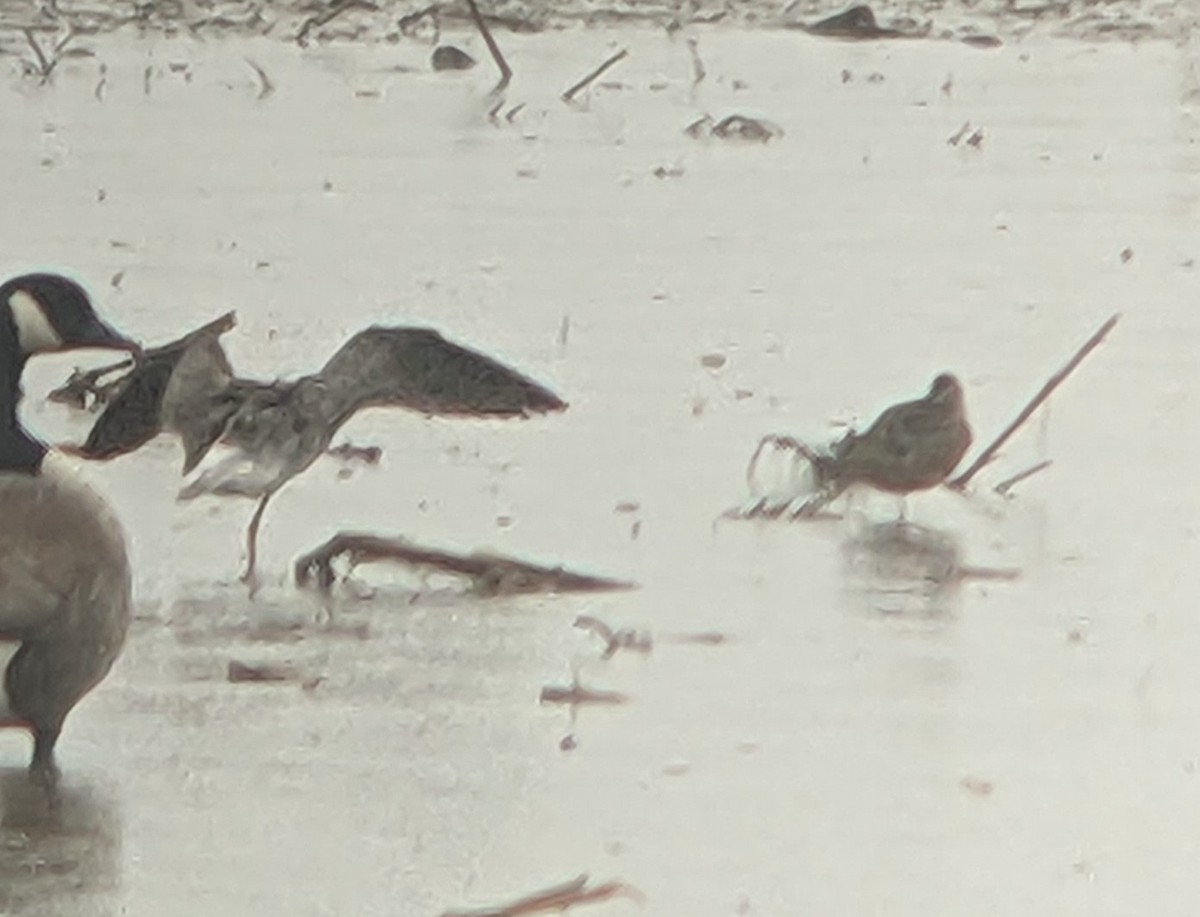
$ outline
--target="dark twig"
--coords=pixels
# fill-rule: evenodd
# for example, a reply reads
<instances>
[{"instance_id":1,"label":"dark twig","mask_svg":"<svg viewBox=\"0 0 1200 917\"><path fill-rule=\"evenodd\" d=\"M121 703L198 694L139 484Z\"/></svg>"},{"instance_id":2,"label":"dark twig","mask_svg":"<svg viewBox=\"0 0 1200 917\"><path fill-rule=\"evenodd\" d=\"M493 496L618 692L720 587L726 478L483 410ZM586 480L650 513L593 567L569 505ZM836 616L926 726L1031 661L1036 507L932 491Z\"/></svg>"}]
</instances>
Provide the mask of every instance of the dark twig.
<instances>
[{"instance_id":1,"label":"dark twig","mask_svg":"<svg viewBox=\"0 0 1200 917\"><path fill-rule=\"evenodd\" d=\"M264 100L274 93L275 89L274 85L262 67L252 60L247 57L245 60L247 64L255 73L258 77L260 82L260 89L257 98L260 100Z\"/></svg>"},{"instance_id":2,"label":"dark twig","mask_svg":"<svg viewBox=\"0 0 1200 917\"><path fill-rule=\"evenodd\" d=\"M433 41L435 44L440 33L439 14L439 4L432 4L421 9L405 15L399 18L397 25L401 32L406 35L410 35L415 27L424 19L428 18L433 23L434 29Z\"/></svg>"},{"instance_id":3,"label":"dark twig","mask_svg":"<svg viewBox=\"0 0 1200 917\"><path fill-rule=\"evenodd\" d=\"M508 86L511 80L513 73L479 10L475 0L467 0L472 18L496 64L501 74L499 81L491 91L489 95L498 95Z\"/></svg>"},{"instance_id":4,"label":"dark twig","mask_svg":"<svg viewBox=\"0 0 1200 917\"><path fill-rule=\"evenodd\" d=\"M607 59L597 68L563 93L561 97L564 102L569 104L576 94L587 87L609 69L628 56L628 49L623 49Z\"/></svg>"},{"instance_id":5,"label":"dark twig","mask_svg":"<svg viewBox=\"0 0 1200 917\"><path fill-rule=\"evenodd\" d=\"M58 59L65 51L67 47L76 37L76 33L73 26L68 23L67 31L61 39L54 44L53 52L56 64Z\"/></svg>"},{"instance_id":6,"label":"dark twig","mask_svg":"<svg viewBox=\"0 0 1200 917\"><path fill-rule=\"evenodd\" d=\"M815 466L819 460L818 454L810 447L792 436L775 434L768 434L761 439L750 459L746 471L746 480L748 488L753 490L758 465L766 448L771 447L790 452L792 456L794 474L798 464L797 457Z\"/></svg>"},{"instance_id":7,"label":"dark twig","mask_svg":"<svg viewBox=\"0 0 1200 917\"><path fill-rule=\"evenodd\" d=\"M30 28L21 29L28 43L34 54L36 62L36 69L41 85L48 82L62 57L63 53L76 36L74 29L69 24L66 34L54 44L48 57L39 44Z\"/></svg>"},{"instance_id":8,"label":"dark twig","mask_svg":"<svg viewBox=\"0 0 1200 917\"><path fill-rule=\"evenodd\" d=\"M623 649L649 654L653 649L655 639L651 633L630 628L614 628L598 618L588 615L580 615L575 619L574 626L594 634L607 644L601 658L607 660ZM730 641L730 637L722 632L704 632L678 633L661 634L658 638L661 642L668 643L713 646L722 645Z\"/></svg>"},{"instance_id":9,"label":"dark twig","mask_svg":"<svg viewBox=\"0 0 1200 917\"><path fill-rule=\"evenodd\" d=\"M706 70L698 51L698 41L694 38L688 38L687 43L691 56L693 64L693 87L699 85L706 77Z\"/></svg>"},{"instance_id":10,"label":"dark twig","mask_svg":"<svg viewBox=\"0 0 1200 917\"><path fill-rule=\"evenodd\" d=\"M1036 464L1010 477L998 484L993 489L998 495L1007 496L1009 492L1014 486L1032 476L1048 468L1053 464L1052 460L1047 459Z\"/></svg>"},{"instance_id":11,"label":"dark twig","mask_svg":"<svg viewBox=\"0 0 1200 917\"><path fill-rule=\"evenodd\" d=\"M621 693L594 689L583 686L577 680L567 687L551 685L544 686L540 695L540 703L545 704L559 704L574 707L585 704L604 705L619 705L627 702L627 696Z\"/></svg>"},{"instance_id":12,"label":"dark twig","mask_svg":"<svg viewBox=\"0 0 1200 917\"><path fill-rule=\"evenodd\" d=\"M35 56L38 72L41 78L41 82L44 83L48 80L57 64L57 57L52 61L48 60L45 54L35 38L31 29L24 27L23 32Z\"/></svg>"},{"instance_id":13,"label":"dark twig","mask_svg":"<svg viewBox=\"0 0 1200 917\"><path fill-rule=\"evenodd\" d=\"M294 40L301 46L306 46L309 34L314 29L323 27L344 13L355 9L370 12L378 12L379 8L376 4L363 0L344 0L341 2L335 3L332 8L323 13L310 17L303 22Z\"/></svg>"},{"instance_id":14,"label":"dark twig","mask_svg":"<svg viewBox=\"0 0 1200 917\"><path fill-rule=\"evenodd\" d=\"M593 592L633 588L633 583L573 572L560 566L553 567L529 563L507 556L481 552L467 555L421 547L401 538L389 538L367 534L342 532L336 535L324 544L297 559L293 568L298 586L314 586L322 591L329 591L336 578L332 566L335 558L347 555L351 565L387 560L423 567L429 567L468 578L475 592L485 595L504 595L540 592Z\"/></svg>"},{"instance_id":15,"label":"dark twig","mask_svg":"<svg viewBox=\"0 0 1200 917\"><path fill-rule=\"evenodd\" d=\"M992 461L1001 447L1029 418L1051 394L1105 338L1117 323L1120 317L1118 312L1108 319L1079 349L1070 360L1047 381L1033 398L1018 415L979 456L965 472L947 483L950 488L961 491L978 472Z\"/></svg>"},{"instance_id":16,"label":"dark twig","mask_svg":"<svg viewBox=\"0 0 1200 917\"><path fill-rule=\"evenodd\" d=\"M615 629L604 622L590 615L580 615L575 619L574 626L594 634L606 644L601 659L609 659L621 649L628 649L647 654L652 651L653 641L649 633L628 628Z\"/></svg>"},{"instance_id":17,"label":"dark twig","mask_svg":"<svg viewBox=\"0 0 1200 917\"><path fill-rule=\"evenodd\" d=\"M645 898L636 888L619 881L610 881L588 888L589 876L583 873L575 879L522 897L506 904L485 908L446 911L440 917L518 917L550 911L565 912L567 908L581 904L603 902L618 896L625 896L640 904Z\"/></svg>"}]
</instances>

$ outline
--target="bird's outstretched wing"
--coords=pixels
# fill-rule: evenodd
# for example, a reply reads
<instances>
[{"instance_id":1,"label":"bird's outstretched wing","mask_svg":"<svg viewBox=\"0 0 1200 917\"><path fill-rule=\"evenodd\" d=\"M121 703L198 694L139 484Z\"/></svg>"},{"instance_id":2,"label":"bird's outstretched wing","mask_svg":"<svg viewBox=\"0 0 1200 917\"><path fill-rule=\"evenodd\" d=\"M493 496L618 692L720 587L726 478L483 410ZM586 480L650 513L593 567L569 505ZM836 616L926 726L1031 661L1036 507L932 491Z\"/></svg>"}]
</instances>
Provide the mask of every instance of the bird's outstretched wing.
<instances>
[{"instance_id":1,"label":"bird's outstretched wing","mask_svg":"<svg viewBox=\"0 0 1200 917\"><path fill-rule=\"evenodd\" d=\"M373 326L358 333L337 351L318 375L336 408L337 421L343 421L360 408L370 406L399 406L431 415L503 416L510 417L560 411L568 405L547 388L493 358L444 338L438 331L426 328Z\"/></svg>"},{"instance_id":2,"label":"bird's outstretched wing","mask_svg":"<svg viewBox=\"0 0 1200 917\"><path fill-rule=\"evenodd\" d=\"M133 368L121 384L120 390L110 399L92 427L83 446L76 450L79 455L90 459L107 460L136 450L162 432L161 408L163 397L182 352L173 352L150 356Z\"/></svg>"},{"instance_id":3,"label":"bird's outstretched wing","mask_svg":"<svg viewBox=\"0 0 1200 917\"><path fill-rule=\"evenodd\" d=\"M208 361L219 365L230 379L228 362L220 348L219 337L235 326L235 313L229 312L204 326L172 342L146 352L119 384L119 388L95 422L83 446L73 451L78 455L92 459L110 459L136 450L165 429L173 429L165 407L171 400L170 391L178 385L176 371L181 364L196 360L198 351Z\"/></svg>"},{"instance_id":4,"label":"bird's outstretched wing","mask_svg":"<svg viewBox=\"0 0 1200 917\"><path fill-rule=\"evenodd\" d=\"M232 418L252 393L271 387L267 384L240 380L234 377L231 366L217 336L209 335L192 341L178 360L162 398L161 415L163 428L180 436L184 450L183 474L190 473L225 432Z\"/></svg>"}]
</instances>

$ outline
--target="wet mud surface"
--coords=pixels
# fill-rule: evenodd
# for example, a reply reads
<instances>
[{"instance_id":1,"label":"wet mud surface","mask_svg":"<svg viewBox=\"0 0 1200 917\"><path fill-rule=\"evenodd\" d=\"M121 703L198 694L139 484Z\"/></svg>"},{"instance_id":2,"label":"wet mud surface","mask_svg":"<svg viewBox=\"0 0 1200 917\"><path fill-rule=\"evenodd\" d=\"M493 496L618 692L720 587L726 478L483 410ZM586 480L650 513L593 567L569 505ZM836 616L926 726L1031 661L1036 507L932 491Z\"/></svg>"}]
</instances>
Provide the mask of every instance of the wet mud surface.
<instances>
[{"instance_id":1,"label":"wet mud surface","mask_svg":"<svg viewBox=\"0 0 1200 917\"><path fill-rule=\"evenodd\" d=\"M95 56L65 59L45 86L5 55L3 154L11 219L0 222L6 270L59 264L87 280L114 321L148 341L166 341L233 308L240 323L224 340L238 369L262 378L306 372L370 322L431 324L544 380L572 405L563 415L513 423L437 420L376 409L355 417L338 439L382 449L374 466L323 458L277 496L261 532L265 587L253 602L236 579L251 502L210 498L178 505L180 446L168 438L84 471L118 509L134 553L138 620L114 673L73 712L59 748L65 781L57 810L26 783L27 738L0 733L0 911L22 914L434 914L509 901L585 874L639 891L578 907L591 914L1129 914L1187 914L1195 895L1197 764L1196 469L1197 203L1200 197L1197 49L1167 41L1077 43L1037 33L986 51L956 42L836 42L793 31L695 30L704 80L684 39L653 28L503 35L515 77L495 118L487 68L434 74L416 42L297 45L269 37L143 39L124 31L92 39ZM794 523L719 518L746 497L745 462L765 433L829 442L947 370L958 374L977 441L987 441L1099 323L1117 310L1122 324L962 496L940 490L910 497L905 528L890 497L860 493L837 517ZM456 552L492 551L639 583L640 589L592 595L475 597L442 578L363 568L327 599L292 588L291 561L342 529L397 535ZM27 372L26 421L55 442L82 442L91 418L44 399L76 361L49 357ZM688 124L737 112L781 126L771 143L685 135ZM560 94L620 47L631 54L568 106ZM1045 458L1055 465L999 496L990 487ZM465 28L448 36L482 62L487 50ZM621 696L623 703L581 702L582 689Z\"/></svg>"}]
</instances>

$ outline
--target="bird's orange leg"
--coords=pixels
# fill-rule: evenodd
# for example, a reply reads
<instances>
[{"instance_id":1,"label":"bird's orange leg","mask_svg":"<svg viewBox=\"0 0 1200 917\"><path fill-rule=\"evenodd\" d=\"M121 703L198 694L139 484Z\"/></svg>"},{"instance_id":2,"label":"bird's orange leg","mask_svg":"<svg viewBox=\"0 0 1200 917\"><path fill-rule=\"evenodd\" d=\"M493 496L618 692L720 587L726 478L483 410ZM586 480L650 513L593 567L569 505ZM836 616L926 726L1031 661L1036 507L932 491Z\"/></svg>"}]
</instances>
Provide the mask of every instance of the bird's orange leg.
<instances>
[{"instance_id":1,"label":"bird's orange leg","mask_svg":"<svg viewBox=\"0 0 1200 917\"><path fill-rule=\"evenodd\" d=\"M242 582L247 584L252 598L256 592L258 585L256 573L257 549L257 541L258 533L264 512L273 492L268 492L261 499L249 524L247 532L247 566L240 578Z\"/></svg>"}]
</instances>

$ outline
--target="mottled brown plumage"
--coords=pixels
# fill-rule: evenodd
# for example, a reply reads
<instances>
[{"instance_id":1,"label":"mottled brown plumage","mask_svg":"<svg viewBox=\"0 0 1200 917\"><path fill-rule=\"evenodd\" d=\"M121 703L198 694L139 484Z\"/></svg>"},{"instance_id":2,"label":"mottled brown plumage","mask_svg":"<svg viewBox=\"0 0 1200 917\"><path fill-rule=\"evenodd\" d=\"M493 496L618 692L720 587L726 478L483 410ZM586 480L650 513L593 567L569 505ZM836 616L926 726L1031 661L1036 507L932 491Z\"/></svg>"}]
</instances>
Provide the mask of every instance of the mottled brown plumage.
<instances>
[{"instance_id":1,"label":"mottled brown plumage","mask_svg":"<svg viewBox=\"0 0 1200 917\"><path fill-rule=\"evenodd\" d=\"M449 340L433 329L373 326L353 335L318 372L293 381L259 382L235 378L218 338L224 329L193 336L181 353L173 354L168 382L159 391L155 374L154 397L134 398L133 394L152 385L138 382L137 373L158 374L161 368L151 363L136 370L126 387L99 418L81 452L86 456L105 457L133 450L146 441L145 431L161 429L177 433L184 444L184 474L193 470L218 440L235 450L184 487L179 498L190 499L206 493L245 496L262 500L248 530L249 575L253 569L257 528L267 501L276 491L325 452L338 429L360 409L375 406L402 407L429 415L510 418L563 410L568 405L549 390L499 361Z\"/></svg>"},{"instance_id":2,"label":"mottled brown plumage","mask_svg":"<svg viewBox=\"0 0 1200 917\"><path fill-rule=\"evenodd\" d=\"M818 484L828 502L852 484L862 483L887 492L905 494L934 487L944 481L962 459L972 441L971 430L966 420L962 386L954 375L943 373L935 378L928 393L923 398L888 407L864 433L850 432L834 446L830 455L818 457L816 461Z\"/></svg>"}]
</instances>

